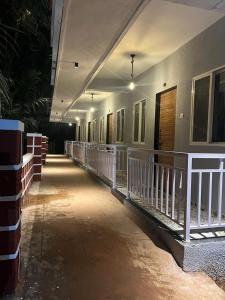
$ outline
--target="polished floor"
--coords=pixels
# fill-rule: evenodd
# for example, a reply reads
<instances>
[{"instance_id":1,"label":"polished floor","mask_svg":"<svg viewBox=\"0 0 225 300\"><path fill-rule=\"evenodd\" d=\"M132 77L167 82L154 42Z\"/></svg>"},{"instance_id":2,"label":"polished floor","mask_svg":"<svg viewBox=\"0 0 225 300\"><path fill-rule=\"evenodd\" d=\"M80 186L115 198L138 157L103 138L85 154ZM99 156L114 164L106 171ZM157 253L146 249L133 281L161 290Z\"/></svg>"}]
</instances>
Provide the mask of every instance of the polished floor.
<instances>
[{"instance_id":1,"label":"polished floor","mask_svg":"<svg viewBox=\"0 0 225 300\"><path fill-rule=\"evenodd\" d=\"M23 211L21 274L20 283L15 295L9 299L40 299L49 300L53 299L68 300L129 300L188 299L192 300L209 299L225 299L225 292L217 286L213 280L203 273L185 273L177 265L172 256L154 234L149 233L141 219L130 210L122 205L110 192L109 188L107 187L63 156L49 156L44 171L42 183L33 185Z\"/></svg>"}]
</instances>

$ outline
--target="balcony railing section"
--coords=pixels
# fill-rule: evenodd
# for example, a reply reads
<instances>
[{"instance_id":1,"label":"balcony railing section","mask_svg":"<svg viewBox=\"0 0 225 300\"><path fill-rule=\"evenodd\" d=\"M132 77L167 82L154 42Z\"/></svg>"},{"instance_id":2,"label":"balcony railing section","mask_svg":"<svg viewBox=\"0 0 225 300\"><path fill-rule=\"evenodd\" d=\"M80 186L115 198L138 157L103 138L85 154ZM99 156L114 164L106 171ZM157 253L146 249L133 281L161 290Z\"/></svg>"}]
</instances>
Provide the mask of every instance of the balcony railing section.
<instances>
[{"instance_id":1,"label":"balcony railing section","mask_svg":"<svg viewBox=\"0 0 225 300\"><path fill-rule=\"evenodd\" d=\"M204 233L209 235L213 232L220 230L225 230L225 191L224 186L225 182L224 167L225 154L201 153L187 153L164 151L126 147L122 145L107 145L87 143L65 142L65 153L70 157L80 162L87 168L91 170L100 177L109 181L113 188L121 192L145 210L159 219L171 229L179 235L184 241L188 241L193 238L194 234Z\"/></svg>"},{"instance_id":2,"label":"balcony railing section","mask_svg":"<svg viewBox=\"0 0 225 300\"><path fill-rule=\"evenodd\" d=\"M72 157L74 158L81 163L84 164L86 163L86 143L84 142L73 142L73 150L72 150L73 152Z\"/></svg>"},{"instance_id":3,"label":"balcony railing section","mask_svg":"<svg viewBox=\"0 0 225 300\"><path fill-rule=\"evenodd\" d=\"M23 156L23 161L21 177L22 187L22 199L24 199L33 181L33 159L34 155L32 153L28 153Z\"/></svg>"},{"instance_id":4,"label":"balcony railing section","mask_svg":"<svg viewBox=\"0 0 225 300\"><path fill-rule=\"evenodd\" d=\"M112 145L100 144L81 142L69 141L65 141L65 154L69 157L75 160L83 165L90 170L103 179L107 180L115 189L117 185L121 180L121 173L124 172L126 178L127 154L127 147L123 145ZM126 184L126 180L125 178L124 184Z\"/></svg>"}]
</instances>

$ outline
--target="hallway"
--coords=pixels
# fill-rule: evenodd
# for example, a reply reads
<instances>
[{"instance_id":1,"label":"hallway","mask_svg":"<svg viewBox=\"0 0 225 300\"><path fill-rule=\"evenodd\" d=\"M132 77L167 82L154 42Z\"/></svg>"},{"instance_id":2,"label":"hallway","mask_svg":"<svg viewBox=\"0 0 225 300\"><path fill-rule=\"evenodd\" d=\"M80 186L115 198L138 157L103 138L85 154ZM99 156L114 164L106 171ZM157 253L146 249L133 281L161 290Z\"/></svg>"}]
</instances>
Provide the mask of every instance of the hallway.
<instances>
[{"instance_id":1,"label":"hallway","mask_svg":"<svg viewBox=\"0 0 225 300\"><path fill-rule=\"evenodd\" d=\"M13 299L49 300L53 299L68 300L100 300L107 299L118 300L199 299L225 299L225 294L206 274L196 273L185 273L177 265L173 258L153 235L152 240L134 223L139 220L112 195L107 187L63 156L49 156L45 167L41 184L35 183L31 188L29 198L23 212L22 247L22 269L21 280Z\"/></svg>"}]
</instances>

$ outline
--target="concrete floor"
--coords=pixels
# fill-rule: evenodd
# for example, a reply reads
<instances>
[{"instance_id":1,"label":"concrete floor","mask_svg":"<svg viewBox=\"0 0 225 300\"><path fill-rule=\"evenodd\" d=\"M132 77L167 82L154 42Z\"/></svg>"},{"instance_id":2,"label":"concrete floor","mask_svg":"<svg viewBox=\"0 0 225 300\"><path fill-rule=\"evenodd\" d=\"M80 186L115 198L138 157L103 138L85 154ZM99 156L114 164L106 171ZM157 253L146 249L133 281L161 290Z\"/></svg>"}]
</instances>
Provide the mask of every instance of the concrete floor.
<instances>
[{"instance_id":1,"label":"concrete floor","mask_svg":"<svg viewBox=\"0 0 225 300\"><path fill-rule=\"evenodd\" d=\"M225 293L207 275L200 273L186 273L179 268L171 255L154 235L144 233L142 229L137 224L142 222L113 196L108 188L67 159L61 156L50 156L44 170L43 180L40 185L35 183L30 192L29 198L23 211L22 267L21 280L15 296L7 299L40 299L49 300L53 299L68 300L102 300L106 299L121 300L196 299L225 299Z\"/></svg>"}]
</instances>

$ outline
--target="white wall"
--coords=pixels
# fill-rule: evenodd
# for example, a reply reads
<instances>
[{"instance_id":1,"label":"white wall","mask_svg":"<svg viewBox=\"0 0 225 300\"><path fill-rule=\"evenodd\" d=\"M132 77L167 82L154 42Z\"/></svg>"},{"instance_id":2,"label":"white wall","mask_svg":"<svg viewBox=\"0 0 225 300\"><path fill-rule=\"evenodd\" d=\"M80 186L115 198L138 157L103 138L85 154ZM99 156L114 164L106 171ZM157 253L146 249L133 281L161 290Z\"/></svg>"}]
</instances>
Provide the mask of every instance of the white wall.
<instances>
[{"instance_id":1,"label":"white wall","mask_svg":"<svg viewBox=\"0 0 225 300\"><path fill-rule=\"evenodd\" d=\"M106 134L106 128L107 114L113 112L114 116L114 128L116 129L116 110L125 107L125 139L124 143L128 145L132 144L133 122L133 102L147 98L146 115L146 147L154 147L154 141L155 107L156 94L172 87L177 86L176 117L176 127L175 150L179 151L200 152L223 152L224 148L220 146L194 146L189 144L190 124L191 98L192 78L215 68L225 65L225 18L223 18L184 46L171 55L160 63L156 65L140 76L136 80L138 86L134 91L127 93L114 93L109 97L96 106L98 110L94 113L88 113L86 122L97 119L97 125L99 125L98 121L100 116L104 115L105 119L105 136ZM184 113L184 119L179 119L180 113ZM99 126L97 130L99 134ZM116 130L114 132L115 139ZM166 87L163 86L166 82Z\"/></svg>"}]
</instances>

